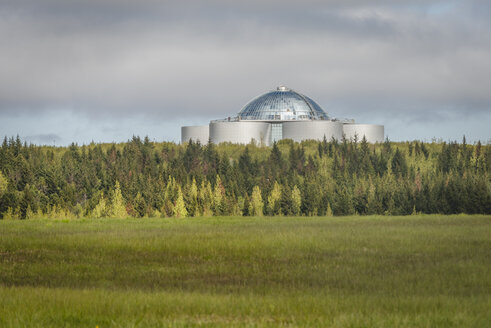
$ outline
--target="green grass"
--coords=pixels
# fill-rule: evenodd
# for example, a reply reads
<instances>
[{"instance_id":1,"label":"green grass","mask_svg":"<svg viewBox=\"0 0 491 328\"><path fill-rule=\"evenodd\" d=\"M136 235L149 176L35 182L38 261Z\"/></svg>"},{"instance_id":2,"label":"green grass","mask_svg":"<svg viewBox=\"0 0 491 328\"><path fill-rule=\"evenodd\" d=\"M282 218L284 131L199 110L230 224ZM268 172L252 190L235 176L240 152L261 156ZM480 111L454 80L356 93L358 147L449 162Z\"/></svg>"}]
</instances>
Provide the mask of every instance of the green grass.
<instances>
[{"instance_id":1,"label":"green grass","mask_svg":"<svg viewBox=\"0 0 491 328\"><path fill-rule=\"evenodd\" d=\"M65 327L206 326L287 326L376 327L491 327L491 216L453 216L309 218L235 218L91 220L57 221L0 221L0 327Z\"/></svg>"}]
</instances>

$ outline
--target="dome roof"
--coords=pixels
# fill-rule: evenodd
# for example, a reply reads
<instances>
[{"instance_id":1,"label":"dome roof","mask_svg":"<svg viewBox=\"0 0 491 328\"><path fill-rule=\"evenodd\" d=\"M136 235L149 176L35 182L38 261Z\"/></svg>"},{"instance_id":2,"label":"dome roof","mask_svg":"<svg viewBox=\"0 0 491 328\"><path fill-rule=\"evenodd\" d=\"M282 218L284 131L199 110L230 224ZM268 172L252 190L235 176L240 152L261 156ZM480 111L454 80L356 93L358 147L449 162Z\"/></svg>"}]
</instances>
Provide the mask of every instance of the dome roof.
<instances>
[{"instance_id":1,"label":"dome roof","mask_svg":"<svg viewBox=\"0 0 491 328\"><path fill-rule=\"evenodd\" d=\"M277 90L268 92L253 99L242 108L238 115L240 120L255 120L278 121L303 120L323 120L328 119L328 115L324 111L318 104L308 97L290 89L284 86L279 86Z\"/></svg>"}]
</instances>

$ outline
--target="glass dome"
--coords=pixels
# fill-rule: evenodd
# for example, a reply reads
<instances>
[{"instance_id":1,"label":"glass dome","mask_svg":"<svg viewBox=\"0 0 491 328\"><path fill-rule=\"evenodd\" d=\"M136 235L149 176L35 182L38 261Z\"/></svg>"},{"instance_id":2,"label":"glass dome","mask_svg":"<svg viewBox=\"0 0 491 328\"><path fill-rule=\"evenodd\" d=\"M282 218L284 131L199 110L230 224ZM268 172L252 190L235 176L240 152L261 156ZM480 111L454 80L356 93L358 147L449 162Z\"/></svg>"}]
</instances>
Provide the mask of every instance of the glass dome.
<instances>
[{"instance_id":1,"label":"glass dome","mask_svg":"<svg viewBox=\"0 0 491 328\"><path fill-rule=\"evenodd\" d=\"M328 119L328 115L324 111L318 104L308 97L285 87L280 85L277 90L266 93L257 97L244 106L238 115L240 120L255 120L278 121L303 120L324 120Z\"/></svg>"}]
</instances>

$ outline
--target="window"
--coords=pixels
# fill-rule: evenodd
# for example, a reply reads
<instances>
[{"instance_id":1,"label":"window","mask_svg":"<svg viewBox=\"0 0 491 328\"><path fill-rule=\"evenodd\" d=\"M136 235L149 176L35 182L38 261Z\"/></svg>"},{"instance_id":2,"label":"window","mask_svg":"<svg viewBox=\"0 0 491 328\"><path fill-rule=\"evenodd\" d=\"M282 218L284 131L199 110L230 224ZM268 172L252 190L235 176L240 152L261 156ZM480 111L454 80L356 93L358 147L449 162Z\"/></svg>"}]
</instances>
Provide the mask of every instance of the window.
<instances>
[{"instance_id":1,"label":"window","mask_svg":"<svg viewBox=\"0 0 491 328\"><path fill-rule=\"evenodd\" d=\"M280 123L273 123L271 129L271 136L272 138L271 143L276 142L282 139L282 124Z\"/></svg>"}]
</instances>

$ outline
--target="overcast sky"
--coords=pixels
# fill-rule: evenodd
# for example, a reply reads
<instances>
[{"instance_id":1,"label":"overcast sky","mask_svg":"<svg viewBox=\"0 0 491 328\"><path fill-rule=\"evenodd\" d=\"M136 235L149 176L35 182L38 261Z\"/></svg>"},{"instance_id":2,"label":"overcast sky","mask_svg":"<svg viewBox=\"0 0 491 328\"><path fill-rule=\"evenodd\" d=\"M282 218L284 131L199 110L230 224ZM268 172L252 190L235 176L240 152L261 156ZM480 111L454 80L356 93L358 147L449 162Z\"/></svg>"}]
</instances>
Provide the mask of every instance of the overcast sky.
<instances>
[{"instance_id":1,"label":"overcast sky","mask_svg":"<svg viewBox=\"0 0 491 328\"><path fill-rule=\"evenodd\" d=\"M17 135L32 143L64 145L71 143L126 141L134 135L148 136L153 140L179 141L181 125L207 124L209 120L235 115L251 98L283 84L312 98L332 117L354 118L357 122L383 124L390 140L461 140L464 134L469 141L491 141L491 0L434 1L430 0L396 1L329 0L277 1L255 0L236 2L228 0L159 1L155 0L0 0L0 135Z\"/></svg>"}]
</instances>

